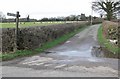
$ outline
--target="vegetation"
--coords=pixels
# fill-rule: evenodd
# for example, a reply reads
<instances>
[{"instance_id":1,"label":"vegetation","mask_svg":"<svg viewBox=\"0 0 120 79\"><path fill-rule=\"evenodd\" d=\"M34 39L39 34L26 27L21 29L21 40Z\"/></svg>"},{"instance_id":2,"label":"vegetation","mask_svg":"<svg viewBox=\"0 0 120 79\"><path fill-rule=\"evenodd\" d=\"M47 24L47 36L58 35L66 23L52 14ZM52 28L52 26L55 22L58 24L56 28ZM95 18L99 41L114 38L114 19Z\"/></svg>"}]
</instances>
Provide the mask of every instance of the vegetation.
<instances>
[{"instance_id":1,"label":"vegetation","mask_svg":"<svg viewBox=\"0 0 120 79\"><path fill-rule=\"evenodd\" d=\"M103 31L103 26L101 26L98 31L98 39L99 43L103 46L108 50L111 52L114 52L112 53L116 54L118 53L118 49L119 51L120 49L119 47L114 45L107 40L105 36L104 38Z\"/></svg>"},{"instance_id":2,"label":"vegetation","mask_svg":"<svg viewBox=\"0 0 120 79\"><path fill-rule=\"evenodd\" d=\"M92 10L98 11L103 13L104 11L106 13L107 19L108 20L110 21L113 17L113 16L117 16L114 14L117 14L120 10L120 1L118 0L100 0L93 2L92 8L94 9Z\"/></svg>"},{"instance_id":3,"label":"vegetation","mask_svg":"<svg viewBox=\"0 0 120 79\"><path fill-rule=\"evenodd\" d=\"M84 26L84 25L79 27L81 28L73 31L73 32L63 35L63 36L56 39L50 42L45 43L43 46L34 50L18 50L17 52L13 53L4 54L0 54L0 59L1 57L3 61L6 60L14 59L14 58L26 56L31 56L38 53L44 52L46 49L51 48L66 41L67 40L71 37L75 35L77 33L83 30L87 27L86 25Z\"/></svg>"},{"instance_id":4,"label":"vegetation","mask_svg":"<svg viewBox=\"0 0 120 79\"><path fill-rule=\"evenodd\" d=\"M0 22L2 22L2 20L6 18L4 14L0 11Z\"/></svg>"},{"instance_id":5,"label":"vegetation","mask_svg":"<svg viewBox=\"0 0 120 79\"><path fill-rule=\"evenodd\" d=\"M108 39L114 40L118 40L118 33L119 35L118 30L118 23L108 21L104 21L106 22L103 22L102 26L103 24L103 30L104 36Z\"/></svg>"},{"instance_id":6,"label":"vegetation","mask_svg":"<svg viewBox=\"0 0 120 79\"><path fill-rule=\"evenodd\" d=\"M40 20L30 18L30 15L29 15L25 18L19 18L19 22L24 22L22 23L27 22L50 22L57 21L55 22L63 21L61 22L70 21L90 21L91 19L91 15L87 16L85 14L81 13L80 15L72 15L66 16L52 17L48 18L46 17L39 19ZM2 13L0 13L0 17L2 18L0 21L0 22L5 23L16 22L16 19L14 18L5 18L4 14ZM95 19L99 19L99 17L93 16L93 21Z\"/></svg>"},{"instance_id":7,"label":"vegetation","mask_svg":"<svg viewBox=\"0 0 120 79\"><path fill-rule=\"evenodd\" d=\"M20 26L20 28L34 26L46 26L51 25L65 23L63 22L20 22L19 28ZM1 28L15 28L16 26L16 24L14 23L0 23L0 25L3 25L1 26L0 27Z\"/></svg>"}]
</instances>

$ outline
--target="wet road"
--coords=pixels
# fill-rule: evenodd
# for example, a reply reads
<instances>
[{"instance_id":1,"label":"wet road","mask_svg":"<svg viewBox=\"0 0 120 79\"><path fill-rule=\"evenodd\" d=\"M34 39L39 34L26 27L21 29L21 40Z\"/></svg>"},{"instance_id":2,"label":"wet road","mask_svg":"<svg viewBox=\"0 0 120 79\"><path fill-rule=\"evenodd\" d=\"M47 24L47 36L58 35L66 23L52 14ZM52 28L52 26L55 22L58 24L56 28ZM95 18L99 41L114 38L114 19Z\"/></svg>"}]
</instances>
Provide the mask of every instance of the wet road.
<instances>
[{"instance_id":1,"label":"wet road","mask_svg":"<svg viewBox=\"0 0 120 79\"><path fill-rule=\"evenodd\" d=\"M94 25L89 27L83 31L77 34L73 37L71 38L63 44L57 46L51 49L46 50L46 52L41 54L36 55L31 57L27 57L16 59L11 61L3 62L2 71L2 76L7 77L46 77L117 77L118 75L118 61L117 59L109 58L104 58L104 52L103 52L100 50L93 49L93 47L99 47L97 40L97 31L100 25Z\"/></svg>"}]
</instances>

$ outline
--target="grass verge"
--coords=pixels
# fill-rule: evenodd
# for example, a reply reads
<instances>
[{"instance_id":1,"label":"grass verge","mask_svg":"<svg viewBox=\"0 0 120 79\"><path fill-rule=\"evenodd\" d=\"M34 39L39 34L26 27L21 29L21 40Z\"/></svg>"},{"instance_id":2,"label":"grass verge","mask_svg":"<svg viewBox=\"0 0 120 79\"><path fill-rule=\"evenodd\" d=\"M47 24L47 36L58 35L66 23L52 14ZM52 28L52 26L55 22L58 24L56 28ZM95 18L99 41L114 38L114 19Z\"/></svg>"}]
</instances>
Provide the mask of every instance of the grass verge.
<instances>
[{"instance_id":1,"label":"grass verge","mask_svg":"<svg viewBox=\"0 0 120 79\"><path fill-rule=\"evenodd\" d=\"M20 57L29 56L30 56L43 52L47 49L51 48L62 43L66 41L70 38L74 36L74 35L88 27L88 25L82 25L84 26L80 26L80 28L76 30L75 30L72 32L64 35L50 42L45 43L43 46L34 50L18 50L17 52L13 53L4 54L0 54L0 58L2 58L2 61L9 60Z\"/></svg>"},{"instance_id":2,"label":"grass verge","mask_svg":"<svg viewBox=\"0 0 120 79\"><path fill-rule=\"evenodd\" d=\"M98 30L98 41L100 44L101 45L105 47L106 49L115 54L118 54L118 50L120 50L120 48L112 44L103 36L102 26L102 24Z\"/></svg>"}]
</instances>

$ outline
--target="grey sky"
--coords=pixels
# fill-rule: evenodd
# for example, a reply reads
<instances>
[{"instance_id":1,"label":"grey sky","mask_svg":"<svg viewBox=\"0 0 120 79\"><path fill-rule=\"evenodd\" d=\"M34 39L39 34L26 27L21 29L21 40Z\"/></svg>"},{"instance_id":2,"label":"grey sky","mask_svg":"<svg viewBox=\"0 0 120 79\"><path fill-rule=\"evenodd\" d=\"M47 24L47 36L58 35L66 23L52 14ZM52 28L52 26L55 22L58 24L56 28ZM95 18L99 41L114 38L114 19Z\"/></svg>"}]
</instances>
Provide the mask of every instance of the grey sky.
<instances>
[{"instance_id":1,"label":"grey sky","mask_svg":"<svg viewBox=\"0 0 120 79\"><path fill-rule=\"evenodd\" d=\"M16 13L16 11L19 11L21 15L21 17L26 17L29 13L30 17L31 18L35 18L39 19L45 17L52 17L63 16L67 16L73 14L77 15L83 13L85 13L87 16L91 14L91 6L92 0L1 0L0 9L4 14L8 14L6 13L9 12ZM97 15L98 17L98 14L94 13L93 14L93 15Z\"/></svg>"}]
</instances>

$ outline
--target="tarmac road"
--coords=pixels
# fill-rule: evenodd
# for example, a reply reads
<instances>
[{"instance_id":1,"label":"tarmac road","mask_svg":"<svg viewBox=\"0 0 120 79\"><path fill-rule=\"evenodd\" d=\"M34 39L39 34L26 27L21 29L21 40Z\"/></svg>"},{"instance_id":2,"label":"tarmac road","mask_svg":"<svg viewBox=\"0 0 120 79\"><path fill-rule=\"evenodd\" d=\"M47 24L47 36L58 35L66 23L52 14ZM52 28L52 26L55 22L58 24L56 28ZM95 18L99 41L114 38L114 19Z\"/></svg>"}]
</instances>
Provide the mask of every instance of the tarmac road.
<instances>
[{"instance_id":1,"label":"tarmac road","mask_svg":"<svg viewBox=\"0 0 120 79\"><path fill-rule=\"evenodd\" d=\"M118 77L118 59L108 58L104 58L104 53L103 51L95 50L91 49L95 46L99 47L99 45L97 41L97 31L100 25L94 25L87 28L81 32L77 34L64 43L55 47L51 49L46 50L46 52L41 54L36 55L31 57L27 57L15 59L10 61L2 62L2 76L5 77Z\"/></svg>"}]
</instances>

